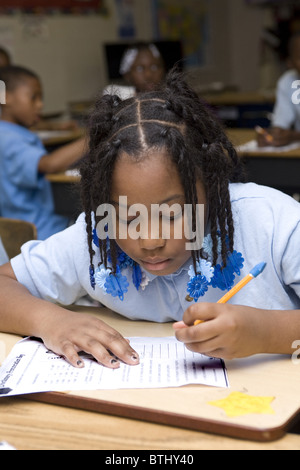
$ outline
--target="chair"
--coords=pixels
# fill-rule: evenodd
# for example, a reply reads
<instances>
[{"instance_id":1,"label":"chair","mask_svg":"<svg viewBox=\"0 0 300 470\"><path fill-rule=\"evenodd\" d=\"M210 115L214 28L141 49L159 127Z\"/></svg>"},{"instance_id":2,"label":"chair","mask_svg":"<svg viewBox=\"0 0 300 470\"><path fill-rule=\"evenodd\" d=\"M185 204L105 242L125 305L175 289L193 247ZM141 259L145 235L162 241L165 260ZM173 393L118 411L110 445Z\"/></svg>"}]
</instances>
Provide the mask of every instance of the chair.
<instances>
[{"instance_id":1,"label":"chair","mask_svg":"<svg viewBox=\"0 0 300 470\"><path fill-rule=\"evenodd\" d=\"M35 225L29 222L24 221L15 219L0 217L0 236L3 245L7 254L10 259L17 255L21 252L21 247L24 243L28 241L37 239L37 231Z\"/></svg>"}]
</instances>

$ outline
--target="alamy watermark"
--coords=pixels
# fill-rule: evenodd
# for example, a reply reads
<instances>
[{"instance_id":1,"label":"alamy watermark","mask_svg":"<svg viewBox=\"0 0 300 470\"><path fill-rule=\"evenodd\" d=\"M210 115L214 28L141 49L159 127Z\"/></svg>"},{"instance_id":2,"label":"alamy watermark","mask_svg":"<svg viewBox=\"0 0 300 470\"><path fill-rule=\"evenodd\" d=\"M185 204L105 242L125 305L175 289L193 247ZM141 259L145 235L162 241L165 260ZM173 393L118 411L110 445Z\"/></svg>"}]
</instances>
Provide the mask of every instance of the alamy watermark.
<instances>
[{"instance_id":1,"label":"alamy watermark","mask_svg":"<svg viewBox=\"0 0 300 470\"><path fill-rule=\"evenodd\" d=\"M0 81L0 104L6 104L6 87L5 83L1 80Z\"/></svg>"},{"instance_id":2,"label":"alamy watermark","mask_svg":"<svg viewBox=\"0 0 300 470\"><path fill-rule=\"evenodd\" d=\"M293 89L297 90L293 92L292 97L292 103L297 105L300 104L300 80L294 80L292 84L292 89Z\"/></svg>"},{"instance_id":3,"label":"alamy watermark","mask_svg":"<svg viewBox=\"0 0 300 470\"><path fill-rule=\"evenodd\" d=\"M184 206L177 204L170 205L166 204L151 204L150 214L146 206L142 204L134 204L128 207L127 200L127 196L120 196L118 204L101 204L97 209L96 216L101 219L96 226L96 231L99 239L104 240L108 237L111 239L118 239L122 240L129 239L133 240L144 239L149 239L153 240L160 239L186 239L186 251L201 250L204 236L204 204L196 204L194 218L193 215L193 206L190 204L184 204ZM117 213L116 206L119 208Z\"/></svg>"},{"instance_id":4,"label":"alamy watermark","mask_svg":"<svg viewBox=\"0 0 300 470\"><path fill-rule=\"evenodd\" d=\"M292 361L294 365L299 365L300 363L300 340L295 340L292 344L292 349L296 349L292 355Z\"/></svg>"}]
</instances>

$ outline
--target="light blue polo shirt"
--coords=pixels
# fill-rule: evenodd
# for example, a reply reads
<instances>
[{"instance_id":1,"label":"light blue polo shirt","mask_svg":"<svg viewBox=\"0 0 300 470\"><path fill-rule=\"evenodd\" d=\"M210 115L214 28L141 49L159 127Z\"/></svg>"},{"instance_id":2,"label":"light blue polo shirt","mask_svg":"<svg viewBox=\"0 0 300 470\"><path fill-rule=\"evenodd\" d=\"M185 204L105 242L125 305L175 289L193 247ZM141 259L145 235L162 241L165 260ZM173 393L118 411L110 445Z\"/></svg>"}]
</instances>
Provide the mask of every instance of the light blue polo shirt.
<instances>
[{"instance_id":1,"label":"light blue polo shirt","mask_svg":"<svg viewBox=\"0 0 300 470\"><path fill-rule=\"evenodd\" d=\"M181 320L184 312L190 304L186 299L189 279L188 272L192 259L188 260L177 272L167 276L157 276L146 273L149 279L149 283L144 290L137 291L132 282L132 272L130 267L121 272L127 277L129 287L123 301L106 293L97 284L94 291L90 285L89 270L89 258L85 220L83 213L73 226L43 242L29 242L22 247L22 253L11 261L13 269L18 280L27 287L32 294L38 297L65 305L70 305L87 293L102 304L128 318L161 322ZM242 254L245 260L241 275L236 277L235 284L260 262L266 262L267 266L262 274L252 281L231 299L230 303L250 306L265 309L300 309L300 204L290 197L276 190L251 183L245 184L240 183L230 185L230 192L235 228L235 249ZM199 298L199 302L216 302L224 295L224 291L210 286L204 297ZM97 254L94 259L95 267L100 260Z\"/></svg>"},{"instance_id":2,"label":"light blue polo shirt","mask_svg":"<svg viewBox=\"0 0 300 470\"><path fill-rule=\"evenodd\" d=\"M0 120L0 216L5 217L24 220L33 223L37 228L38 238L42 240L66 228L68 224L68 220L64 217L55 214L51 185L46 179L44 175L38 172L38 166L40 158L47 153L41 141L37 135L23 127L15 124Z\"/></svg>"}]
</instances>

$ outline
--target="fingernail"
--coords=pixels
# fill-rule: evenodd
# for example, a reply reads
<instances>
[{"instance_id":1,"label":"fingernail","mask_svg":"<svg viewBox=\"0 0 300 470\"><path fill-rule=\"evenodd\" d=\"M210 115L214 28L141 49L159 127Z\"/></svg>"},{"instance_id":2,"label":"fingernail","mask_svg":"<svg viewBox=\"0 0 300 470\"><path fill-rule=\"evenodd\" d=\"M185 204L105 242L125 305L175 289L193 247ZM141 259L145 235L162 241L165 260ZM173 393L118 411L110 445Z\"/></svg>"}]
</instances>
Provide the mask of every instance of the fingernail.
<instances>
[{"instance_id":1,"label":"fingernail","mask_svg":"<svg viewBox=\"0 0 300 470\"><path fill-rule=\"evenodd\" d=\"M131 356L131 359L135 361L138 361L139 359L139 357L138 356L134 354L134 355Z\"/></svg>"},{"instance_id":2,"label":"fingernail","mask_svg":"<svg viewBox=\"0 0 300 470\"><path fill-rule=\"evenodd\" d=\"M111 359L111 364L115 364L119 362L117 359Z\"/></svg>"},{"instance_id":3,"label":"fingernail","mask_svg":"<svg viewBox=\"0 0 300 470\"><path fill-rule=\"evenodd\" d=\"M80 367L82 367L84 365L83 361L79 360L77 362L77 366Z\"/></svg>"},{"instance_id":4,"label":"fingernail","mask_svg":"<svg viewBox=\"0 0 300 470\"><path fill-rule=\"evenodd\" d=\"M187 328L187 325L182 321L178 322L176 322L173 324L173 328L176 329L180 329Z\"/></svg>"}]
</instances>

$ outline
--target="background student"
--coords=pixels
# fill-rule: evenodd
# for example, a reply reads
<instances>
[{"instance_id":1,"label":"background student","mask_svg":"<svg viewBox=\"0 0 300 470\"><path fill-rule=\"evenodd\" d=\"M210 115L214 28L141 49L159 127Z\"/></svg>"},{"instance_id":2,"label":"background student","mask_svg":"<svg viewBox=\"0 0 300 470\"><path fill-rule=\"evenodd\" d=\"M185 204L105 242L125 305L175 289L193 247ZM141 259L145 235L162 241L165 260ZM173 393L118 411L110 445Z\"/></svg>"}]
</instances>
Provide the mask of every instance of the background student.
<instances>
[{"instance_id":1,"label":"background student","mask_svg":"<svg viewBox=\"0 0 300 470\"><path fill-rule=\"evenodd\" d=\"M6 83L6 105L2 105L2 112L0 122L0 212L1 216L29 221L36 225L38 238L44 239L67 227L70 221L66 218L55 214L50 182L45 178L46 174L64 171L78 161L84 154L86 143L84 138L62 147L48 154L38 136L30 130L39 120L43 105L43 97L42 86L38 76L33 72L23 67L12 66L0 68L0 79Z\"/></svg>"},{"instance_id":2,"label":"background student","mask_svg":"<svg viewBox=\"0 0 300 470\"><path fill-rule=\"evenodd\" d=\"M74 121L70 120L58 122L59 121L51 121L47 119L40 119L38 123L34 127L33 125L33 130L70 130L74 130L78 129L78 124ZM9 52L5 48L0 47L0 68L9 66L13 65ZM1 114L1 106L0 108L0 116Z\"/></svg>"},{"instance_id":3,"label":"background student","mask_svg":"<svg viewBox=\"0 0 300 470\"><path fill-rule=\"evenodd\" d=\"M139 43L128 48L123 54L120 65L120 74L128 84L126 86L110 85L104 90L104 94L116 94L123 99L126 99L136 95L136 93L154 90L161 84L165 77L166 71L164 61L158 48L153 43Z\"/></svg>"},{"instance_id":4,"label":"background student","mask_svg":"<svg viewBox=\"0 0 300 470\"><path fill-rule=\"evenodd\" d=\"M291 37L289 44L289 56L288 60L289 70L284 73L278 82L276 96L276 101L272 121L272 126L268 134L263 132L258 133L258 142L260 146L272 145L277 146L282 146L287 145L296 141L300 141L300 106L292 97L299 88L299 84L296 89L293 87L294 81L300 80L300 31Z\"/></svg>"}]
</instances>

